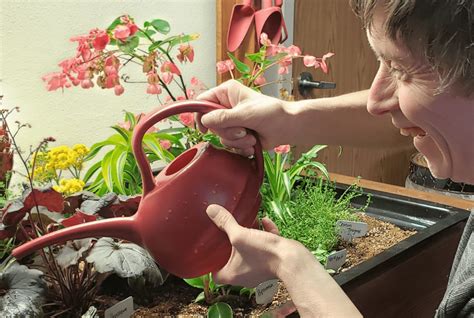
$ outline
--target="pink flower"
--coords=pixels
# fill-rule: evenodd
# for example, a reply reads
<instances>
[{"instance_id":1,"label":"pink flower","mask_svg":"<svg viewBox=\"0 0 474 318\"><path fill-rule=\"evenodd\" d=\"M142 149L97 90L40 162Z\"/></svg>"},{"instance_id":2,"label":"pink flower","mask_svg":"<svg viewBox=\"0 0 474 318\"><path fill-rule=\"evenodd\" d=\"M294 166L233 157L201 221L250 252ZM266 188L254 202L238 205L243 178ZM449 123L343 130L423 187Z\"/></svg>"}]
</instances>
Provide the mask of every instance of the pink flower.
<instances>
[{"instance_id":1,"label":"pink flower","mask_svg":"<svg viewBox=\"0 0 474 318\"><path fill-rule=\"evenodd\" d=\"M288 145L281 145L277 147L274 148L275 153L281 154L285 154L289 152L290 150L290 145L286 144Z\"/></svg>"},{"instance_id":2,"label":"pink flower","mask_svg":"<svg viewBox=\"0 0 474 318\"><path fill-rule=\"evenodd\" d=\"M170 84L173 79L173 74L180 75L182 74L180 72L176 65L168 61L167 61L163 63L160 69L161 69L161 77L164 83L165 82L166 84Z\"/></svg>"},{"instance_id":3,"label":"pink flower","mask_svg":"<svg viewBox=\"0 0 474 318\"><path fill-rule=\"evenodd\" d=\"M84 89L92 88L94 86L93 82L89 79L85 79L80 82L81 83L81 87Z\"/></svg>"},{"instance_id":4,"label":"pink flower","mask_svg":"<svg viewBox=\"0 0 474 318\"><path fill-rule=\"evenodd\" d=\"M301 49L298 47L294 45L290 45L292 46L289 46L286 50L290 56L295 57L301 55Z\"/></svg>"},{"instance_id":5,"label":"pink flower","mask_svg":"<svg viewBox=\"0 0 474 318\"><path fill-rule=\"evenodd\" d=\"M194 51L193 47L189 44L184 44L179 47L179 53L177 56L178 60L182 63L187 61L192 62L193 62L194 58Z\"/></svg>"},{"instance_id":6,"label":"pink flower","mask_svg":"<svg viewBox=\"0 0 474 318\"><path fill-rule=\"evenodd\" d=\"M222 74L228 71L230 71L234 69L234 63L231 61L233 60L227 59L229 60L220 61L216 63L217 71L220 74Z\"/></svg>"},{"instance_id":7,"label":"pink flower","mask_svg":"<svg viewBox=\"0 0 474 318\"><path fill-rule=\"evenodd\" d=\"M197 95L196 94L195 90L187 88L186 90L186 94L188 97L188 99L195 99L193 98Z\"/></svg>"},{"instance_id":8,"label":"pink flower","mask_svg":"<svg viewBox=\"0 0 474 318\"><path fill-rule=\"evenodd\" d=\"M179 120L185 125L191 127L194 125L194 114L189 112L187 113L181 113L179 116Z\"/></svg>"},{"instance_id":9,"label":"pink flower","mask_svg":"<svg viewBox=\"0 0 474 318\"><path fill-rule=\"evenodd\" d=\"M317 61L316 62L316 57L308 55L305 55L303 59L303 62L306 67L311 67L315 65Z\"/></svg>"},{"instance_id":10,"label":"pink flower","mask_svg":"<svg viewBox=\"0 0 474 318\"><path fill-rule=\"evenodd\" d=\"M61 72L55 72L53 73L47 74L42 77L43 81L47 82L47 91L51 91L55 90L59 88L70 87L71 85L67 80L66 76L67 75Z\"/></svg>"},{"instance_id":11,"label":"pink flower","mask_svg":"<svg viewBox=\"0 0 474 318\"><path fill-rule=\"evenodd\" d=\"M266 82L266 80L264 76L262 75L258 76L254 81L254 83L257 85L264 85Z\"/></svg>"},{"instance_id":12,"label":"pink flower","mask_svg":"<svg viewBox=\"0 0 474 318\"><path fill-rule=\"evenodd\" d=\"M323 55L322 60L320 63L320 66L323 72L327 74L329 70L325 60L331 57L336 54L330 52Z\"/></svg>"},{"instance_id":13,"label":"pink flower","mask_svg":"<svg viewBox=\"0 0 474 318\"><path fill-rule=\"evenodd\" d=\"M280 68L279 66L278 73L279 75L288 74L289 72L289 68L286 66L281 66Z\"/></svg>"},{"instance_id":14,"label":"pink flower","mask_svg":"<svg viewBox=\"0 0 474 318\"><path fill-rule=\"evenodd\" d=\"M114 86L114 92L116 96L121 96L119 95L123 94L124 90L124 87L122 85L118 84Z\"/></svg>"},{"instance_id":15,"label":"pink flower","mask_svg":"<svg viewBox=\"0 0 474 318\"><path fill-rule=\"evenodd\" d=\"M149 84L146 91L147 94L161 94L162 90L160 86L161 85L155 84Z\"/></svg>"},{"instance_id":16,"label":"pink flower","mask_svg":"<svg viewBox=\"0 0 474 318\"><path fill-rule=\"evenodd\" d=\"M268 47L272 45L271 41L269 39L267 34L263 32L262 32L260 36L260 44L264 46L267 46Z\"/></svg>"},{"instance_id":17,"label":"pink flower","mask_svg":"<svg viewBox=\"0 0 474 318\"><path fill-rule=\"evenodd\" d=\"M155 84L159 83L159 78L155 70L148 72L147 77L147 82L150 84Z\"/></svg>"},{"instance_id":18,"label":"pink flower","mask_svg":"<svg viewBox=\"0 0 474 318\"><path fill-rule=\"evenodd\" d=\"M123 24L126 24L130 31L130 36L134 35L138 30L138 28L131 18L127 15L122 15L120 19Z\"/></svg>"},{"instance_id":19,"label":"pink flower","mask_svg":"<svg viewBox=\"0 0 474 318\"><path fill-rule=\"evenodd\" d=\"M190 81L191 85L195 86L199 86L200 84L200 80L196 77L192 77Z\"/></svg>"},{"instance_id":20,"label":"pink flower","mask_svg":"<svg viewBox=\"0 0 474 318\"><path fill-rule=\"evenodd\" d=\"M168 140L160 140L159 142L161 147L166 150L170 149L171 147L171 142Z\"/></svg>"},{"instance_id":21,"label":"pink flower","mask_svg":"<svg viewBox=\"0 0 474 318\"><path fill-rule=\"evenodd\" d=\"M130 28L126 25L118 25L114 30L114 34L113 32L114 38L119 40L124 41L131 35Z\"/></svg>"},{"instance_id":22,"label":"pink flower","mask_svg":"<svg viewBox=\"0 0 474 318\"><path fill-rule=\"evenodd\" d=\"M110 39L107 33L103 30L96 30L94 36L95 34L95 37L92 43L93 46L95 50L101 51L104 50L107 45L110 41Z\"/></svg>"}]
</instances>

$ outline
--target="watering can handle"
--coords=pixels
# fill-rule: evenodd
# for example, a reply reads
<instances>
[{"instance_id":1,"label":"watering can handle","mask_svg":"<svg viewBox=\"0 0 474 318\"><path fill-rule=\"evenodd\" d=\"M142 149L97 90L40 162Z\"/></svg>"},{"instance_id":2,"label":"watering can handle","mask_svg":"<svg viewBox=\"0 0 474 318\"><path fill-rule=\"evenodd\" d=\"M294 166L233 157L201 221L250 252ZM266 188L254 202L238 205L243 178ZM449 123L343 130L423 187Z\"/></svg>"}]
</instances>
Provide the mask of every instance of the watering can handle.
<instances>
[{"instance_id":1,"label":"watering can handle","mask_svg":"<svg viewBox=\"0 0 474 318\"><path fill-rule=\"evenodd\" d=\"M142 118L134 129L132 140L132 146L135 157L142 176L143 188L143 197L155 187L155 183L150 164L146 156L142 146L142 141L147 130L160 121L171 116L187 112L196 112L204 114L214 110L222 109L226 109L226 107L216 103L205 101L180 101L168 106L164 108L161 107L147 114ZM262 148L260 142L256 133L254 132L257 141L254 147L255 157L258 176L258 180L263 181L264 170Z\"/></svg>"}]
</instances>

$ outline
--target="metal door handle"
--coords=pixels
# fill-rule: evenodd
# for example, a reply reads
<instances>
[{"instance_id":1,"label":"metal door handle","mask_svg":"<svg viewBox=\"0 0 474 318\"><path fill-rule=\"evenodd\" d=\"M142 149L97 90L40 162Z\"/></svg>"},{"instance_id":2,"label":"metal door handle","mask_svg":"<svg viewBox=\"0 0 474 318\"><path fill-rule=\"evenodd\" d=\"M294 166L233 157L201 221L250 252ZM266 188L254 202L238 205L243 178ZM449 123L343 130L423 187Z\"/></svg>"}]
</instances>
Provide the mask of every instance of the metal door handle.
<instances>
[{"instance_id":1,"label":"metal door handle","mask_svg":"<svg viewBox=\"0 0 474 318\"><path fill-rule=\"evenodd\" d=\"M332 89L336 88L336 83L332 82L316 81L314 81L311 73L307 72L302 72L298 78L298 90L301 96L309 96L312 89Z\"/></svg>"}]
</instances>

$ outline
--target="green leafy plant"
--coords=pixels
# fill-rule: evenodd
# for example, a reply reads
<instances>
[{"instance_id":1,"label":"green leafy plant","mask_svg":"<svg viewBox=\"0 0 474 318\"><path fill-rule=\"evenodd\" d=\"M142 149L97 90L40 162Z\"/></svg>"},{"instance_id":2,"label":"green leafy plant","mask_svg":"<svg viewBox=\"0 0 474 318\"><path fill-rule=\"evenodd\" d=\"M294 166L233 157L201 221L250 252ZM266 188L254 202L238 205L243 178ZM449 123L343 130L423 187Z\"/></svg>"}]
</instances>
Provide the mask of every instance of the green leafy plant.
<instances>
[{"instance_id":1,"label":"green leafy plant","mask_svg":"<svg viewBox=\"0 0 474 318\"><path fill-rule=\"evenodd\" d=\"M323 164L314 160L317 156L318 152L327 147L323 145L317 145L312 148L292 164L290 161L291 154L289 145L282 145L274 149L274 153L264 152L265 180L262 186L263 200L263 207L264 211L270 211L273 216L282 220L292 217L290 203L296 183L302 178L302 173L310 174L314 174L315 170L319 171L322 175L328 178L327 170Z\"/></svg>"},{"instance_id":2,"label":"green leafy plant","mask_svg":"<svg viewBox=\"0 0 474 318\"><path fill-rule=\"evenodd\" d=\"M336 222L339 220L358 221L358 216L353 212L363 212L370 202L370 198L364 207L355 208L351 205L351 201L357 197L363 196L361 188L356 185L351 186L338 198L335 188L335 184L319 178L305 182L294 191L292 195L292 199L289 205L289 209L293 212L291 217L281 218L275 215L272 209L268 213L275 221L280 230L281 235L290 238L297 240L306 246L324 264L330 251L337 247L340 238L336 232Z\"/></svg>"},{"instance_id":3,"label":"green leafy plant","mask_svg":"<svg viewBox=\"0 0 474 318\"><path fill-rule=\"evenodd\" d=\"M210 318L231 318L233 317L233 313L232 309L227 303L219 302L214 304L208 309L207 317Z\"/></svg>"}]
</instances>

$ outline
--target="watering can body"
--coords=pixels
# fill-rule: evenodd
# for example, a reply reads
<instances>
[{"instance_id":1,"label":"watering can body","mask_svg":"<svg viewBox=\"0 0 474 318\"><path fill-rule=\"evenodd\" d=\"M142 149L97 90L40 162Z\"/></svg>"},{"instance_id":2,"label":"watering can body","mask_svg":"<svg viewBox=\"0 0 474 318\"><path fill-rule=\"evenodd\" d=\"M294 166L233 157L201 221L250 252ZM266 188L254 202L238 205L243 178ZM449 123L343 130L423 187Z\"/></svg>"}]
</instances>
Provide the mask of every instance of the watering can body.
<instances>
[{"instance_id":1,"label":"watering can body","mask_svg":"<svg viewBox=\"0 0 474 318\"><path fill-rule=\"evenodd\" d=\"M259 143L257 143L255 159L250 159L213 146L209 143L200 143L184 152L176 158L154 178L149 163L141 145L143 136L148 129L162 119L183 112L207 112L224 107L209 102L185 101L176 103L166 108L153 111L144 117L135 128L132 144L143 182L143 195L137 213L133 216L96 221L66 228L37 238L14 249L12 255L18 259L45 246L79 238L107 236L131 241L144 247L160 266L176 276L187 278L195 277L218 270L224 266L230 257L232 248L226 234L218 229L208 217L205 211L209 204L218 204L223 206L233 214L239 224L246 227L254 226L261 199L259 192L263 177L263 162Z\"/></svg>"}]
</instances>

